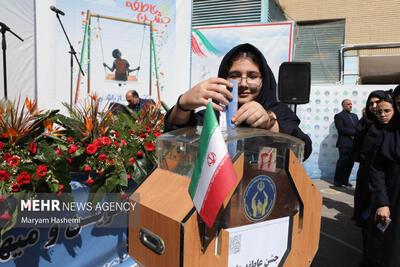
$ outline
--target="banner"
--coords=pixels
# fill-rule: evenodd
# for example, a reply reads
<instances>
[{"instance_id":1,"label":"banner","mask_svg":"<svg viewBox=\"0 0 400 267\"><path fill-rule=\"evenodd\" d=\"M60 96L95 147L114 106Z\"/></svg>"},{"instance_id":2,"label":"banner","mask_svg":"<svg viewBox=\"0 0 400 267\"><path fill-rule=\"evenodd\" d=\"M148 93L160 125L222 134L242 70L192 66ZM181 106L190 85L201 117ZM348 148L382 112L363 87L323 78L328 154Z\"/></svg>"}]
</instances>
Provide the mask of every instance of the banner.
<instances>
[{"instance_id":1,"label":"banner","mask_svg":"<svg viewBox=\"0 0 400 267\"><path fill-rule=\"evenodd\" d=\"M359 119L362 117L362 110L365 106L369 93L375 90L386 90L395 87L392 85L355 85L351 86L331 85L320 85L311 87L310 100L308 104L297 106L297 114L301 120L300 128L309 135L312 140L313 151L311 155L303 164L306 171L311 178L317 178L333 180L337 161L339 153L336 146L337 136L337 131L334 124L334 115L342 111L341 102L345 99L350 99L353 105L352 112L358 115ZM355 163L352 172L350 176L350 180L355 181L359 163Z\"/></svg>"},{"instance_id":2,"label":"banner","mask_svg":"<svg viewBox=\"0 0 400 267\"><path fill-rule=\"evenodd\" d=\"M249 43L257 47L264 55L270 67L274 74L276 81L278 80L279 67L282 62L287 61L291 61L292 57L293 38L294 22L285 22L283 23L230 25L203 27L194 28L192 31L192 74L191 79L193 86L199 82L209 78L217 76L219 65L224 55L232 48L237 45L244 43Z\"/></svg>"}]
</instances>

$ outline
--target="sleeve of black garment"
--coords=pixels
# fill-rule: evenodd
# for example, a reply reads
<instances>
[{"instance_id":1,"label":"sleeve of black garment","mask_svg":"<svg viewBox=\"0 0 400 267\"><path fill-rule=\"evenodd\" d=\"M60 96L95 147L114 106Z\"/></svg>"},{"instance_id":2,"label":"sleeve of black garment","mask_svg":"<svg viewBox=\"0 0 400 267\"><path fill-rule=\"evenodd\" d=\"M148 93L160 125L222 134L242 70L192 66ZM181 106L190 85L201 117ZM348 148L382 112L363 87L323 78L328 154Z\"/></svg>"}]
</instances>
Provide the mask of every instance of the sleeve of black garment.
<instances>
[{"instance_id":1,"label":"sleeve of black garment","mask_svg":"<svg viewBox=\"0 0 400 267\"><path fill-rule=\"evenodd\" d=\"M356 134L355 128L351 127L345 127L344 125L344 121L343 117L336 114L334 117L335 126L338 132L338 134L342 135L353 136Z\"/></svg>"},{"instance_id":2,"label":"sleeve of black garment","mask_svg":"<svg viewBox=\"0 0 400 267\"><path fill-rule=\"evenodd\" d=\"M203 123L203 121L205 110L202 110L198 112L194 112L193 109L190 113L190 117L189 120L186 124L177 126L170 123L169 122L170 115L174 107L172 107L166 114L164 117L164 132L168 132L174 130L186 127L190 127L200 125L204 124Z\"/></svg>"},{"instance_id":3,"label":"sleeve of black garment","mask_svg":"<svg viewBox=\"0 0 400 267\"><path fill-rule=\"evenodd\" d=\"M386 179L385 173L382 168L384 158L382 156L378 156L373 162L370 166L368 174L368 178L370 193L371 202L373 210L383 206L390 206L390 202L389 197L387 190L386 183Z\"/></svg>"},{"instance_id":4,"label":"sleeve of black garment","mask_svg":"<svg viewBox=\"0 0 400 267\"><path fill-rule=\"evenodd\" d=\"M312 152L312 142L309 136L307 135L299 128L300 120L295 113L291 110L283 103L278 102L273 104L268 108L276 114L278 120L281 132L291 135L300 139L305 142L304 153L304 161L308 158Z\"/></svg>"}]
</instances>

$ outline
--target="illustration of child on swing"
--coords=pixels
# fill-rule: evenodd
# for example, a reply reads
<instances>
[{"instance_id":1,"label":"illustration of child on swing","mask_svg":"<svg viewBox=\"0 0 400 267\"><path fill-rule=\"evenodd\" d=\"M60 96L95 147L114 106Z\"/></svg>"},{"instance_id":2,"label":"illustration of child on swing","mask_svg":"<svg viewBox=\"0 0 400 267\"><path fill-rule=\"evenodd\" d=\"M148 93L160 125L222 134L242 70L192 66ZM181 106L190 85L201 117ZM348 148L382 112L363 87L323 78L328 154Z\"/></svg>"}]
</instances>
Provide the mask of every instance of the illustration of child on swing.
<instances>
[{"instance_id":1,"label":"illustration of child on swing","mask_svg":"<svg viewBox=\"0 0 400 267\"><path fill-rule=\"evenodd\" d=\"M103 61L103 66L107 68L113 73L115 69L115 80L122 81L127 81L128 79L129 73L140 69L140 66L134 69L129 69L130 65L126 59L122 59L121 57L121 53L119 49L114 49L112 53L112 55L115 59L111 68L104 62Z\"/></svg>"}]
</instances>

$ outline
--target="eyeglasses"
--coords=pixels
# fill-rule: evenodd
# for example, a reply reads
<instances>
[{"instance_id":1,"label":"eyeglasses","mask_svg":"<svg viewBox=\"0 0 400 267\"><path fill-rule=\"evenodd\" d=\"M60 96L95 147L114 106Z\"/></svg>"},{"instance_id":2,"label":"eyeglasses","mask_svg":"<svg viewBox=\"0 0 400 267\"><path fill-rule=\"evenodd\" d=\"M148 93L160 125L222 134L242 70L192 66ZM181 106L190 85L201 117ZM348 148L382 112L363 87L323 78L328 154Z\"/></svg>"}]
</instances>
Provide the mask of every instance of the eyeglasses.
<instances>
[{"instance_id":1,"label":"eyeglasses","mask_svg":"<svg viewBox=\"0 0 400 267\"><path fill-rule=\"evenodd\" d=\"M252 73L247 76L243 77L240 73L230 73L232 74L228 74L227 79L230 80L234 80L238 81L238 84L242 83L242 80L245 79L249 87L254 86L258 86L260 81L261 81L261 75L256 73Z\"/></svg>"},{"instance_id":2,"label":"eyeglasses","mask_svg":"<svg viewBox=\"0 0 400 267\"><path fill-rule=\"evenodd\" d=\"M382 110L377 110L377 114L380 115L385 114L389 114L395 111L392 110L394 109L384 109Z\"/></svg>"}]
</instances>

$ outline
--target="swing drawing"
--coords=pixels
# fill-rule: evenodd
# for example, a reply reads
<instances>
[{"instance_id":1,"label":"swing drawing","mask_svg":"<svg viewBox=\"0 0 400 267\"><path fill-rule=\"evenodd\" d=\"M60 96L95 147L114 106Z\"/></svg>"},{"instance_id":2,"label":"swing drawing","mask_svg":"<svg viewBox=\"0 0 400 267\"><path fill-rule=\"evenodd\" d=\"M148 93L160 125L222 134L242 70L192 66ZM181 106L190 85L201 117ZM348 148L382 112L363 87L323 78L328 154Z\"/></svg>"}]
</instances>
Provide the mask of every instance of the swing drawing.
<instances>
[{"instance_id":1,"label":"swing drawing","mask_svg":"<svg viewBox=\"0 0 400 267\"><path fill-rule=\"evenodd\" d=\"M81 66L87 59L87 69L85 74L87 75L87 92L89 95L91 88L91 69L94 65L97 75L101 65L104 70L104 81L117 84L137 83L140 79L140 72L143 72L142 63L142 55L146 53L149 57L149 63L147 63L149 68L149 95L152 96L152 69L153 65L156 78L156 83L159 102L160 100L160 90L153 33L153 22L145 23L123 18L114 17L92 13L89 9L86 14L85 26L80 58ZM118 22L129 23L116 27L120 34L116 37L115 32L111 40L103 40L104 28L104 23L120 23ZM74 103L77 105L81 84L82 75L78 73ZM136 32L142 24L141 34L133 33L126 30L136 26ZM145 41L146 37L150 39L146 42L150 50L143 51ZM101 51L101 60L98 54L93 53L99 50ZM93 45L98 46L98 50L93 51ZM132 56L132 51L135 51L137 57ZM137 50L141 48L137 56ZM101 64L96 61L102 60ZM131 64L132 60L135 63ZM96 78L100 76L95 75Z\"/></svg>"}]
</instances>

